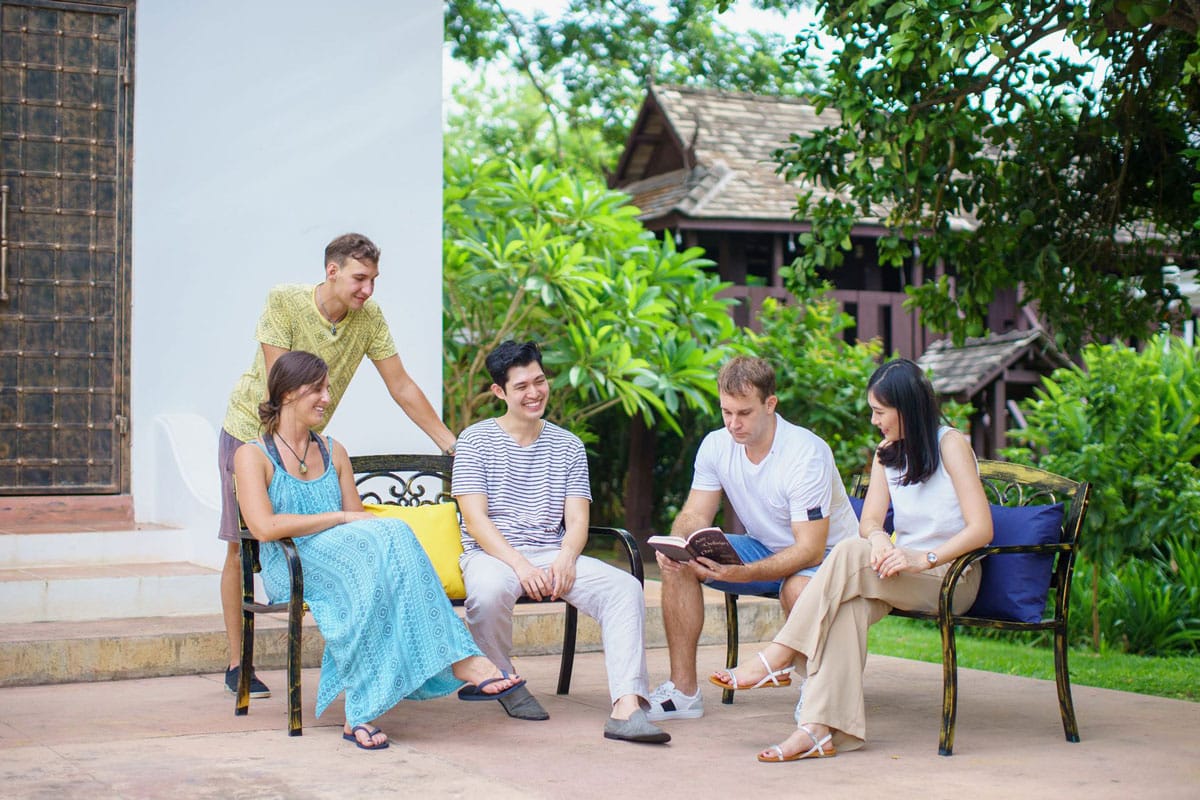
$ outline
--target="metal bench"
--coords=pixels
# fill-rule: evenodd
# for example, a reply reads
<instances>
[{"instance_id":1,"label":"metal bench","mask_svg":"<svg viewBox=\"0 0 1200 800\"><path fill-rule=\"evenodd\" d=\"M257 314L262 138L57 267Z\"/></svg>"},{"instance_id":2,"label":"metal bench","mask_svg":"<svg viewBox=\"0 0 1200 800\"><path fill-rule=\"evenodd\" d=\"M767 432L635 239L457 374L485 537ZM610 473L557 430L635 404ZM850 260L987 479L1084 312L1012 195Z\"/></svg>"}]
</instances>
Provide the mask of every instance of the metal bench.
<instances>
[{"instance_id":1,"label":"metal bench","mask_svg":"<svg viewBox=\"0 0 1200 800\"><path fill-rule=\"evenodd\" d=\"M893 609L893 615L932 621L938 626L942 636L943 705L938 754L952 756L957 708L957 657L955 631L957 625L1013 631L1052 631L1057 691L1066 741L1079 742L1079 737L1071 693L1067 660L1069 595L1079 537L1090 498L1091 484L1075 481L1037 468L996 461L980 460L980 475L989 501L997 505L1018 506L1063 503L1064 511L1061 537L1057 543L1037 545L987 546L962 555L954 561L944 577L937 613ZM953 597L959 579L967 566L985 557L1002 558L1007 554L1051 553L1055 558L1050 584L1054 596L1044 619L1035 623L951 613ZM738 664L738 634L737 595L726 593L727 647L727 667L732 668ZM861 473L853 479L851 495L861 498L865 497L870 475ZM722 703L733 703L733 690L724 690Z\"/></svg>"},{"instance_id":2,"label":"metal bench","mask_svg":"<svg viewBox=\"0 0 1200 800\"><path fill-rule=\"evenodd\" d=\"M277 603L257 603L254 598L253 574L259 571L259 543L242 524L241 534L241 561L243 582L241 664L240 679L235 702L235 715L246 715L249 709L249 682L253 669L254 645L254 616L259 613L286 613L288 617L288 734L295 736L302 735L301 691L301 622L306 608L303 602L303 568L293 540L288 538L278 540L289 565L291 585L288 599ZM350 457L360 495L365 503L411 506L453 501L450 491L453 463L451 456L402 454L398 455L367 455ZM575 651L578 613L576 608L560 599L565 609L564 631L557 694L569 693ZM636 542L627 531L618 528L591 526L588 539L608 538L620 544L628 560L629 572L644 583L643 563ZM463 599L451 599L452 605L461 606ZM538 602L522 596L518 603Z\"/></svg>"}]
</instances>

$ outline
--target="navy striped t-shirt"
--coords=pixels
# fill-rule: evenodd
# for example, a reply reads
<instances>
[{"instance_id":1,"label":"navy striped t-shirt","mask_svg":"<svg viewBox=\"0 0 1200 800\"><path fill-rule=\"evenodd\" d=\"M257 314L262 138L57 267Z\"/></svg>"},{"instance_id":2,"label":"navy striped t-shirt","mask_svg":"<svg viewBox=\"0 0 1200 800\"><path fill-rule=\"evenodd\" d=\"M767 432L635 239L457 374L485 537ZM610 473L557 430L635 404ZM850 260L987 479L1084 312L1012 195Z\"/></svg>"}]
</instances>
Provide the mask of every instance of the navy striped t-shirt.
<instances>
[{"instance_id":1,"label":"navy striped t-shirt","mask_svg":"<svg viewBox=\"0 0 1200 800\"><path fill-rule=\"evenodd\" d=\"M558 546L564 534L564 511L566 497L591 498L586 452L580 438L546 420L537 439L526 447L519 446L492 418L470 425L457 439L451 492L455 495L485 494L488 499L488 516L512 546ZM481 548L467 532L464 523L462 533L463 548L468 552Z\"/></svg>"}]
</instances>

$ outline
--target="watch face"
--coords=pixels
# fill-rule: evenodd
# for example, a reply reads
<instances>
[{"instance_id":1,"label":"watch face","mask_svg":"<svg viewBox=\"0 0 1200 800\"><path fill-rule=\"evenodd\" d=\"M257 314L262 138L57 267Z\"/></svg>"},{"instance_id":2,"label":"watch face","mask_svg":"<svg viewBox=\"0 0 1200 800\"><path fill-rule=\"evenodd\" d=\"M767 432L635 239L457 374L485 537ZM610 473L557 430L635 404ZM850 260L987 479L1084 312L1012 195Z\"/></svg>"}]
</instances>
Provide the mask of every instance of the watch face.
<instances>
[{"instance_id":1,"label":"watch face","mask_svg":"<svg viewBox=\"0 0 1200 800\"><path fill-rule=\"evenodd\" d=\"M931 564L937 564L937 555L933 552L929 552L926 557L928 562Z\"/></svg>"}]
</instances>

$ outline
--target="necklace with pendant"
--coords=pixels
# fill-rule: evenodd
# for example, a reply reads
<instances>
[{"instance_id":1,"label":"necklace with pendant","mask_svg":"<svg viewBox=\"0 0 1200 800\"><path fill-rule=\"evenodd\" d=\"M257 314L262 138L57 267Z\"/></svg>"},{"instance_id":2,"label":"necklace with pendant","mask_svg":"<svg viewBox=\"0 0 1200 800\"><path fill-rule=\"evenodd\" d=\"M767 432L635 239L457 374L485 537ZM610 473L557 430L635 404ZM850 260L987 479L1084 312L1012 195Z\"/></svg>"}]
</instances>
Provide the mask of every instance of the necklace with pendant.
<instances>
[{"instance_id":1,"label":"necklace with pendant","mask_svg":"<svg viewBox=\"0 0 1200 800\"><path fill-rule=\"evenodd\" d=\"M330 322L330 332L332 336L337 336L337 325L345 318L346 314L344 314L336 320L332 320L332 315L328 312L321 297L320 286L316 288L316 296L319 307L323 315Z\"/></svg>"},{"instance_id":2,"label":"necklace with pendant","mask_svg":"<svg viewBox=\"0 0 1200 800\"><path fill-rule=\"evenodd\" d=\"M299 470L302 475L307 473L308 469L306 463L307 456L312 440L311 434L307 437L303 456L299 455L282 436L276 434L276 439L283 444L292 454L297 460L299 464Z\"/></svg>"}]
</instances>

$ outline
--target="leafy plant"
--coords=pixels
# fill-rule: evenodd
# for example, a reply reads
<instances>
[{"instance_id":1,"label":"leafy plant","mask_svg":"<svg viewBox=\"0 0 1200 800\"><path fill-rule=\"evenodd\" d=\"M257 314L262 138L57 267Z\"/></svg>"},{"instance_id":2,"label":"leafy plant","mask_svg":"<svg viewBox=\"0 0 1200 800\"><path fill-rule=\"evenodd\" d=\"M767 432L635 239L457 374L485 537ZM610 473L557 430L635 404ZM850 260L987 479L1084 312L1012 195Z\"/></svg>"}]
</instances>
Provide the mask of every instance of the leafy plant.
<instances>
[{"instance_id":1,"label":"leafy plant","mask_svg":"<svg viewBox=\"0 0 1200 800\"><path fill-rule=\"evenodd\" d=\"M862 470L879 438L870 424L870 414L866 401L866 382L879 363L882 349L878 340L852 344L843 339L843 332L853 324L852 317L838 310L836 302L823 294L829 286L818 286L795 305L783 305L770 298L765 300L760 314L761 334L747 328L739 330L739 339L748 350L772 363L776 367L780 415L792 422L808 428L829 443L844 480Z\"/></svg>"},{"instance_id":2,"label":"leafy plant","mask_svg":"<svg viewBox=\"0 0 1200 800\"><path fill-rule=\"evenodd\" d=\"M1196 5L1162 0L886 0L819 0L820 21L798 33L794 55L800 63L829 59L827 79L812 101L828 123L816 131L800 131L775 156L785 174L817 189L801 199L799 217L813 221L802 258L810 268L836 268L851 245L847 232L854 223L878 220L887 230L880 242L881 262L900 267L914 257L929 275L942 275L908 290L925 323L961 336L983 334L990 304L1000 288L1022 286L1022 302L1035 306L1068 351L1092 337L1137 336L1175 312L1178 289L1164 283L1161 267L1168 257L1190 264L1200 252L1194 226L1200 214L1195 146L1200 129L1200 55ZM1080 56L1055 55L1051 49L1064 35Z\"/></svg>"},{"instance_id":3,"label":"leafy plant","mask_svg":"<svg viewBox=\"0 0 1200 800\"><path fill-rule=\"evenodd\" d=\"M679 431L675 417L682 408L712 409L715 392L715 370L728 351L719 345L732 337L734 326L726 310L729 301L715 296L724 284L703 269L710 264L698 248L678 252L671 237L658 241L639 223L627 195L607 189L601 182L539 165L530 167L511 160L472 161L452 156L446 163L444 198L444 382L446 423L457 431L492 409L484 358L500 342L510 338L538 340L553 384L548 416L588 439L590 418L610 408Z\"/></svg>"},{"instance_id":4,"label":"leafy plant","mask_svg":"<svg viewBox=\"0 0 1200 800\"><path fill-rule=\"evenodd\" d=\"M1022 407L1028 427L1010 435L1020 445L1004 450L1005 457L1020 463L1035 463L1048 470L1092 483L1093 493L1080 543L1081 553L1093 569L1091 615L1094 647L1100 643L1099 601L1102 581L1097 578L1128 558L1152 556L1152 546L1170 535L1182 535L1195 542L1200 535L1200 361L1198 351L1171 337L1155 337L1140 351L1120 345L1088 345L1083 352L1083 367L1056 370Z\"/></svg>"},{"instance_id":5,"label":"leafy plant","mask_svg":"<svg viewBox=\"0 0 1200 800\"><path fill-rule=\"evenodd\" d=\"M1108 622L1107 629L1111 631L1110 642L1119 643L1123 651L1151 655L1162 655L1180 651L1195 652L1200 648L1200 616L1196 612L1196 587L1182 585L1173 581L1159 563L1152 561L1131 560L1105 575L1105 591L1101 606L1101 616Z\"/></svg>"}]
</instances>

